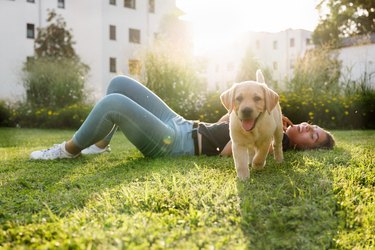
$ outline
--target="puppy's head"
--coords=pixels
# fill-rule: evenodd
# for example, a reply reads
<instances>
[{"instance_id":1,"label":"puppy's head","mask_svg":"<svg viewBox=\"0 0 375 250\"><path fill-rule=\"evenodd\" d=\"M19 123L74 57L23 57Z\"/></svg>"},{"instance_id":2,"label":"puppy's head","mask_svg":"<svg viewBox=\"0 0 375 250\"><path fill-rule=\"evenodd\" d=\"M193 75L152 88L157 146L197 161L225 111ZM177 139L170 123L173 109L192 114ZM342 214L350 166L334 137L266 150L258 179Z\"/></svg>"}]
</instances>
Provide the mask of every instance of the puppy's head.
<instances>
[{"instance_id":1,"label":"puppy's head","mask_svg":"<svg viewBox=\"0 0 375 250\"><path fill-rule=\"evenodd\" d=\"M230 114L233 110L237 117L241 122L242 128L246 131L252 130L255 126L258 119L262 113L267 111L270 115L271 110L276 106L279 99L279 95L269 88L263 83L252 81L248 81L246 82L238 83L234 85L229 89L222 93L220 97L222 102L224 106Z\"/></svg>"}]
</instances>

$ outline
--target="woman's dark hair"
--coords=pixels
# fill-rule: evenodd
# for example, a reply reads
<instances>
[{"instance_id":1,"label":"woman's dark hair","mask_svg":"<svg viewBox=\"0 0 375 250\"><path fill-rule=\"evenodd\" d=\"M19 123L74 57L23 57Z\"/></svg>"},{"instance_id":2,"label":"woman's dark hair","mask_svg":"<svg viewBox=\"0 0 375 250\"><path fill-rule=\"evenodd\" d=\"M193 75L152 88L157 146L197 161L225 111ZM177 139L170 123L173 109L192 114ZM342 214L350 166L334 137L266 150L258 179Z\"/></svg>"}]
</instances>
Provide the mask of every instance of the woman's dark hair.
<instances>
[{"instance_id":1,"label":"woman's dark hair","mask_svg":"<svg viewBox=\"0 0 375 250\"><path fill-rule=\"evenodd\" d=\"M334 148L335 144L335 141L333 136L330 132L326 131L324 132L328 135L327 136L326 140L321 143L322 144L317 145L316 149L326 149L330 150Z\"/></svg>"}]
</instances>

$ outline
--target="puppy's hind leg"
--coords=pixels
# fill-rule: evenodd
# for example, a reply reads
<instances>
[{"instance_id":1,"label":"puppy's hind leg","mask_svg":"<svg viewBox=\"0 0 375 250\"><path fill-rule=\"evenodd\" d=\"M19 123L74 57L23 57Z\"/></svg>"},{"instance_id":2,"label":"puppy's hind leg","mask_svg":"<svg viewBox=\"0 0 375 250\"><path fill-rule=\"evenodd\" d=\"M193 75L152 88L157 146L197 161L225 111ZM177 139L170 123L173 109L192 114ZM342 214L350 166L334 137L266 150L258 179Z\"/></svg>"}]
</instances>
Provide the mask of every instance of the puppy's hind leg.
<instances>
[{"instance_id":1,"label":"puppy's hind leg","mask_svg":"<svg viewBox=\"0 0 375 250\"><path fill-rule=\"evenodd\" d=\"M249 163L252 163L255 153L255 149L252 145L250 148L249 146L247 150L248 154L249 159L248 157L249 160Z\"/></svg>"},{"instance_id":2,"label":"puppy's hind leg","mask_svg":"<svg viewBox=\"0 0 375 250\"><path fill-rule=\"evenodd\" d=\"M258 148L254 158L252 162L252 167L257 170L263 169L266 164L266 160L268 153L269 148L271 141L266 141L262 143Z\"/></svg>"},{"instance_id":3,"label":"puppy's hind leg","mask_svg":"<svg viewBox=\"0 0 375 250\"><path fill-rule=\"evenodd\" d=\"M249 166L248 168L249 161L248 159L247 148L233 143L233 156L237 173L238 178L239 178L242 180L248 179L250 175Z\"/></svg>"},{"instance_id":4,"label":"puppy's hind leg","mask_svg":"<svg viewBox=\"0 0 375 250\"><path fill-rule=\"evenodd\" d=\"M283 152L282 145L283 133L282 128L278 129L277 129L274 134L274 144L273 142L274 157L277 162L280 163L283 161Z\"/></svg>"}]
</instances>

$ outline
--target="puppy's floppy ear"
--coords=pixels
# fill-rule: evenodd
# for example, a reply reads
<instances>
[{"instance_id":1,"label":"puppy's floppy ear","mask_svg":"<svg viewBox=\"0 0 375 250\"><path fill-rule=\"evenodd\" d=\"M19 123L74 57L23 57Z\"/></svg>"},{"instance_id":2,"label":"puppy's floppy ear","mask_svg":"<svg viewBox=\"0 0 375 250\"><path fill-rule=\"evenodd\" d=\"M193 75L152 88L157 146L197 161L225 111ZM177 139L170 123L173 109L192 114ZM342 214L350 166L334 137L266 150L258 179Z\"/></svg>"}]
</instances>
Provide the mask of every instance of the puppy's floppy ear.
<instances>
[{"instance_id":1,"label":"puppy's floppy ear","mask_svg":"<svg viewBox=\"0 0 375 250\"><path fill-rule=\"evenodd\" d=\"M279 95L274 91L273 90L266 86L264 86L265 100L265 109L267 110L268 114L274 109L277 104L279 100Z\"/></svg>"},{"instance_id":2,"label":"puppy's floppy ear","mask_svg":"<svg viewBox=\"0 0 375 250\"><path fill-rule=\"evenodd\" d=\"M256 81L261 83L265 83L264 77L262 72L259 68L256 72Z\"/></svg>"},{"instance_id":3,"label":"puppy's floppy ear","mask_svg":"<svg viewBox=\"0 0 375 250\"><path fill-rule=\"evenodd\" d=\"M220 99L225 108L227 109L229 113L231 112L233 108L234 94L235 86L238 84L234 84L232 87L225 91L220 95Z\"/></svg>"}]
</instances>

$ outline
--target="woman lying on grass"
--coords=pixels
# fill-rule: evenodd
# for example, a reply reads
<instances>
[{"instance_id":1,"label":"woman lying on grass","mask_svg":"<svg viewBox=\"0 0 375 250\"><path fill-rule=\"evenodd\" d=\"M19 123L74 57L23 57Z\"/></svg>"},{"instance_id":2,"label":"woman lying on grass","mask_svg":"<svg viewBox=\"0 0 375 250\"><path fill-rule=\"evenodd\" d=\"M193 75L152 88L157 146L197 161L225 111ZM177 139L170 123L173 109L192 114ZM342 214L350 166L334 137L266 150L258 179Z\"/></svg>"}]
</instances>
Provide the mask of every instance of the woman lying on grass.
<instances>
[{"instance_id":1,"label":"woman lying on grass","mask_svg":"<svg viewBox=\"0 0 375 250\"><path fill-rule=\"evenodd\" d=\"M229 133L228 116L226 115L216 123L206 123L187 120L176 113L170 108L156 95L143 85L135 80L125 76L116 76L110 83L106 94L94 107L85 121L71 139L46 150L35 151L31 153L30 159L37 160L49 160L67 158L75 158L82 154L98 154L110 151L109 144L115 131L119 127L128 140L139 149L144 156L148 157L194 155L219 155L228 156L232 153ZM317 126L304 123L294 125L285 116L284 121L285 130L283 144L284 151L291 148L301 149L334 148L334 139L330 133Z\"/></svg>"}]
</instances>

